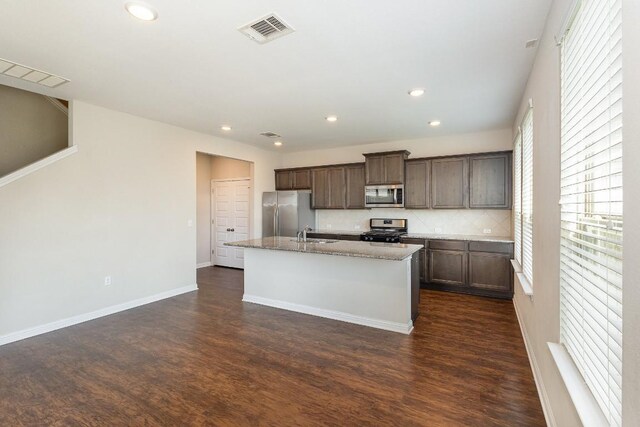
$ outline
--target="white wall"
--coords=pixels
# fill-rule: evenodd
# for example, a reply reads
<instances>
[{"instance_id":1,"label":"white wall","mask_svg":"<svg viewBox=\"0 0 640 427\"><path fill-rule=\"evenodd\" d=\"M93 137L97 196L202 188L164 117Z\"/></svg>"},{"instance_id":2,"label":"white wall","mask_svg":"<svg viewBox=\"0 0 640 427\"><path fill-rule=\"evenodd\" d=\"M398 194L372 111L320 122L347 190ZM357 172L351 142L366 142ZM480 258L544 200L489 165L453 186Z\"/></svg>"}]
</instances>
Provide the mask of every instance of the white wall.
<instances>
[{"instance_id":1,"label":"white wall","mask_svg":"<svg viewBox=\"0 0 640 427\"><path fill-rule=\"evenodd\" d=\"M79 102L73 104L73 138L79 149L78 153L10 184L0 188L0 338L14 332L178 288L195 283L196 249L196 227L187 227L187 221L196 219L196 151L227 156L254 162L255 198L259 201L261 193L274 189L273 170L281 165L279 155L258 148ZM260 211L253 218L253 228L259 235L261 228ZM114 283L108 287L104 286L103 279L110 274Z\"/></svg>"},{"instance_id":2,"label":"white wall","mask_svg":"<svg viewBox=\"0 0 640 427\"><path fill-rule=\"evenodd\" d=\"M514 131L526 111L528 99L533 98L534 140L534 234L533 259L534 269L533 298L524 295L516 279L514 302L525 331L528 346L537 367L537 379L545 397L545 401L557 426L568 427L581 425L572 403L547 346L547 342L558 342L560 325L559 312L559 264L560 226L559 191L560 147L560 72L559 52L553 37L559 30L572 0L556 0L553 4L528 83L521 102L520 110L514 123ZM623 380L624 394L623 417L625 426L640 425L640 370L638 366L640 318L640 291L636 285L640 272L637 261L640 257L640 218L636 215L640 210L640 177L637 166L640 159L638 112L640 108L640 84L637 73L640 65L640 53L637 49L640 39L640 31L635 23L640 22L640 8L637 0L624 0L623 53L625 71L624 84L624 198L625 202L624 231L624 367Z\"/></svg>"},{"instance_id":3,"label":"white wall","mask_svg":"<svg viewBox=\"0 0 640 427\"><path fill-rule=\"evenodd\" d=\"M511 130L507 129L500 130L409 140L403 140L372 144L349 146L338 148L324 149L283 154L283 167L296 167L355 162L364 162L363 153L367 153L407 149L411 154L411 158L461 154L507 150L513 150Z\"/></svg>"},{"instance_id":4,"label":"white wall","mask_svg":"<svg viewBox=\"0 0 640 427\"><path fill-rule=\"evenodd\" d=\"M250 177L251 173L251 163L244 161L225 157L215 156L211 156L211 179L221 179L244 178Z\"/></svg>"},{"instance_id":5,"label":"white wall","mask_svg":"<svg viewBox=\"0 0 640 427\"><path fill-rule=\"evenodd\" d=\"M0 85L0 149L0 177L10 173L68 147L68 117L42 95L11 87Z\"/></svg>"},{"instance_id":6,"label":"white wall","mask_svg":"<svg viewBox=\"0 0 640 427\"><path fill-rule=\"evenodd\" d=\"M623 309L623 425L628 426L640 426L640 332L640 286L638 286L640 275L640 217L640 171L638 165L640 161L640 79L638 71L640 67L640 25L640 2L636 0L623 0L623 126L623 151L624 212Z\"/></svg>"},{"instance_id":7,"label":"white wall","mask_svg":"<svg viewBox=\"0 0 640 427\"><path fill-rule=\"evenodd\" d=\"M211 170L212 161L215 157L205 154L197 153L196 158L196 201L197 205L196 220L197 262L197 265L203 265L210 262L211 256L211 247L210 243L211 239L211 217L210 213L211 209L211 184L212 168Z\"/></svg>"}]
</instances>

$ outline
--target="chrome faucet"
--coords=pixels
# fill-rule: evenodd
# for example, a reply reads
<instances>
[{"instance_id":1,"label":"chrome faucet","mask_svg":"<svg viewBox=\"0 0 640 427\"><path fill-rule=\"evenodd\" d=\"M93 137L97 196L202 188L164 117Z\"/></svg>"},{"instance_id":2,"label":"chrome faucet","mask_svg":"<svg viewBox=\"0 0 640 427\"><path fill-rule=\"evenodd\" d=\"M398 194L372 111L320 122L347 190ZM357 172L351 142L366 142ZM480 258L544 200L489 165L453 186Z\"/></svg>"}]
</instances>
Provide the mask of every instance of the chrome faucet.
<instances>
[{"instance_id":1,"label":"chrome faucet","mask_svg":"<svg viewBox=\"0 0 640 427\"><path fill-rule=\"evenodd\" d=\"M311 231L312 230L310 226L308 225L306 225L303 230L302 232L303 234L303 242L307 242L307 231Z\"/></svg>"},{"instance_id":2,"label":"chrome faucet","mask_svg":"<svg viewBox=\"0 0 640 427\"><path fill-rule=\"evenodd\" d=\"M296 241L299 242L301 241L302 236L303 232L298 230L297 235Z\"/></svg>"}]
</instances>

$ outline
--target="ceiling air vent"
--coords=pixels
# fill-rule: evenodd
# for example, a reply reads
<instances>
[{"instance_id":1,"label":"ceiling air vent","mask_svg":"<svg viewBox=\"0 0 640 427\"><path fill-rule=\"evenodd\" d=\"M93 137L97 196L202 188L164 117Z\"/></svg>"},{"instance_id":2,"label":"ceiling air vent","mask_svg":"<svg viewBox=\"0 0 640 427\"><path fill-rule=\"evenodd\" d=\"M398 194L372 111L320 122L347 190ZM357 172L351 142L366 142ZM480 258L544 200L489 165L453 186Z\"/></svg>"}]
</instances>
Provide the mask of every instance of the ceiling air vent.
<instances>
[{"instance_id":1,"label":"ceiling air vent","mask_svg":"<svg viewBox=\"0 0 640 427\"><path fill-rule=\"evenodd\" d=\"M264 17L238 28L238 30L254 41L261 44L266 43L293 32L295 30L274 14L269 14Z\"/></svg>"},{"instance_id":2,"label":"ceiling air vent","mask_svg":"<svg viewBox=\"0 0 640 427\"><path fill-rule=\"evenodd\" d=\"M273 132L263 132L259 134L261 135L270 138L281 138L281 135L277 134Z\"/></svg>"},{"instance_id":3,"label":"ceiling air vent","mask_svg":"<svg viewBox=\"0 0 640 427\"><path fill-rule=\"evenodd\" d=\"M4 59L0 58L0 74L17 78L33 83L36 83L51 88L55 88L70 81L68 79L23 65Z\"/></svg>"}]
</instances>

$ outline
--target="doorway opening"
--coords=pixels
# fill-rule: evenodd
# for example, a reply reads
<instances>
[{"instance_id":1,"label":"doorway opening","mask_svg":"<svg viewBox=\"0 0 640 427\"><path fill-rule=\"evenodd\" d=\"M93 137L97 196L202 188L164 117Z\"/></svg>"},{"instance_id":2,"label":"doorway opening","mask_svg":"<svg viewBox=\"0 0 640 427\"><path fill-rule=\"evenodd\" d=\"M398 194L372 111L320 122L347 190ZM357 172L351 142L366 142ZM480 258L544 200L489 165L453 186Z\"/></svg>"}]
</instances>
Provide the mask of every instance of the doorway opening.
<instances>
[{"instance_id":1,"label":"doorway opening","mask_svg":"<svg viewBox=\"0 0 640 427\"><path fill-rule=\"evenodd\" d=\"M198 152L196 156L197 221L197 234L196 238L197 250L197 268L209 267L213 265L236 268L244 268L243 250L239 248L223 246L227 242L245 240L252 238L253 218L253 166L252 162Z\"/></svg>"}]
</instances>

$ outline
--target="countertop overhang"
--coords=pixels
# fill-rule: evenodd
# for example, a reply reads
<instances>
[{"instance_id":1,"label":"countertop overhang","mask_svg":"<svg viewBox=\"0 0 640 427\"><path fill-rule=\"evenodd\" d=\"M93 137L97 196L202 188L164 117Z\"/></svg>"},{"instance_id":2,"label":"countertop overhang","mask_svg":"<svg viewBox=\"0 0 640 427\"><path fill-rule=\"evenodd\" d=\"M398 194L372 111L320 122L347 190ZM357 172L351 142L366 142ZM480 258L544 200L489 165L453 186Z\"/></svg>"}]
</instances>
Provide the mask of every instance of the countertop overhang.
<instances>
[{"instance_id":1,"label":"countertop overhang","mask_svg":"<svg viewBox=\"0 0 640 427\"><path fill-rule=\"evenodd\" d=\"M269 237L264 238L225 243L226 246L256 249L264 249L330 255L400 261L409 257L424 247L421 245L398 243L384 243L357 241L345 241L339 240L327 243L321 243L324 239L308 239L307 242L298 242L294 237Z\"/></svg>"}]
</instances>

